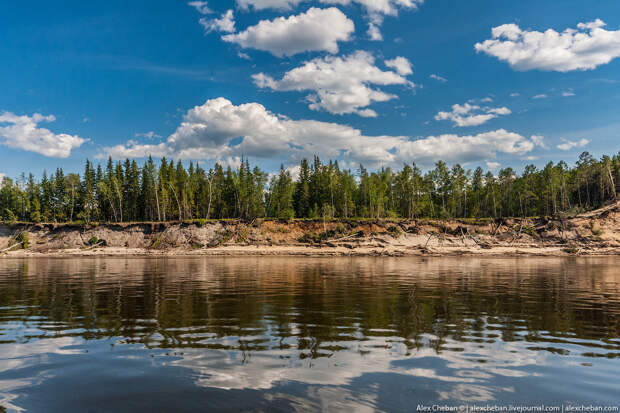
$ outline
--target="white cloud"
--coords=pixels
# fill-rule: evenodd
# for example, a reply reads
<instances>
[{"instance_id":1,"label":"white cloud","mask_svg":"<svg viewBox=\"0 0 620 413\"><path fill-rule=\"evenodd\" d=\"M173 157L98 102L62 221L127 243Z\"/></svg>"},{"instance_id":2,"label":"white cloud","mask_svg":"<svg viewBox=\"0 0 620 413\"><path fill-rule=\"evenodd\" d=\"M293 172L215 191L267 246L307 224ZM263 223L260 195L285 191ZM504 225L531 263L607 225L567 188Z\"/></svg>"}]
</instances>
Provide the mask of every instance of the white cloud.
<instances>
[{"instance_id":1,"label":"white cloud","mask_svg":"<svg viewBox=\"0 0 620 413\"><path fill-rule=\"evenodd\" d=\"M481 107L477 105L473 105L469 103L466 103L462 105L456 104L452 106L452 111L449 112L441 111L435 116L435 120L439 121L444 120L448 120L453 122L455 126L463 127L472 126L478 126L502 115L508 115L512 113L511 110L505 107L492 108L488 107Z\"/></svg>"},{"instance_id":2,"label":"white cloud","mask_svg":"<svg viewBox=\"0 0 620 413\"><path fill-rule=\"evenodd\" d=\"M285 17L279 17L273 20L262 20L256 25L248 28L242 32L222 36L223 41L239 44L242 48L250 48L267 51L279 57L289 56L308 51L326 51L334 54L339 52L338 41L349 41L355 30L354 22L338 9L334 7L323 9L312 7L305 13Z\"/></svg>"},{"instance_id":3,"label":"white cloud","mask_svg":"<svg viewBox=\"0 0 620 413\"><path fill-rule=\"evenodd\" d=\"M136 133L135 132L134 137L138 138L142 137L143 138L152 139L157 138L161 138L161 136L152 131L148 131L150 132L140 133Z\"/></svg>"},{"instance_id":4,"label":"white cloud","mask_svg":"<svg viewBox=\"0 0 620 413\"><path fill-rule=\"evenodd\" d=\"M372 22L370 22L368 26L367 34L370 40L375 41L381 41L383 40L383 36L381 32L380 28L376 23Z\"/></svg>"},{"instance_id":5,"label":"white cloud","mask_svg":"<svg viewBox=\"0 0 620 413\"><path fill-rule=\"evenodd\" d=\"M385 61L385 66L395 69L398 74L405 76L412 75L413 71L411 62L407 59L399 56L393 59Z\"/></svg>"},{"instance_id":6,"label":"white cloud","mask_svg":"<svg viewBox=\"0 0 620 413\"><path fill-rule=\"evenodd\" d=\"M396 16L399 8L410 9L416 9L419 5L423 3L423 0L318 0L324 4L335 4L343 6L347 6L353 4L358 4L364 8L369 14L387 15ZM304 2L309 0L237 0L237 4L243 9L247 9L251 8L255 10L275 9L280 10L289 10Z\"/></svg>"},{"instance_id":7,"label":"white cloud","mask_svg":"<svg viewBox=\"0 0 620 413\"><path fill-rule=\"evenodd\" d=\"M590 140L584 139L582 139L578 141L571 141L564 139L561 140L565 143L558 145L557 144L557 148L563 151L567 151L572 149L575 148L580 148L584 147L590 143Z\"/></svg>"},{"instance_id":8,"label":"white cloud","mask_svg":"<svg viewBox=\"0 0 620 413\"><path fill-rule=\"evenodd\" d=\"M620 30L614 31L608 31L604 29L605 23L599 19L588 23L579 23L576 29L569 28L560 33L550 28L544 32L523 30L515 24L506 24L492 28L492 38L475 44L476 51L486 53L508 63L513 68L520 71L533 70L554 71L565 72L577 70L590 70L607 63L620 56Z\"/></svg>"},{"instance_id":9,"label":"white cloud","mask_svg":"<svg viewBox=\"0 0 620 413\"><path fill-rule=\"evenodd\" d=\"M539 135L532 135L531 138L531 140L535 145L544 149L548 149L548 147L545 142L544 137Z\"/></svg>"},{"instance_id":10,"label":"white cloud","mask_svg":"<svg viewBox=\"0 0 620 413\"><path fill-rule=\"evenodd\" d=\"M563 93L562 91L562 96L565 97L570 97L575 96L575 93L572 91L564 91Z\"/></svg>"},{"instance_id":11,"label":"white cloud","mask_svg":"<svg viewBox=\"0 0 620 413\"><path fill-rule=\"evenodd\" d=\"M484 103L488 103L493 102L493 98L489 97L484 97L486 98L482 98L480 101Z\"/></svg>"},{"instance_id":12,"label":"white cloud","mask_svg":"<svg viewBox=\"0 0 620 413\"><path fill-rule=\"evenodd\" d=\"M208 2L206 1L193 1L188 3L188 5L194 7L199 13L205 15L214 13L213 12L208 6Z\"/></svg>"},{"instance_id":13,"label":"white cloud","mask_svg":"<svg viewBox=\"0 0 620 413\"><path fill-rule=\"evenodd\" d=\"M299 165L294 165L287 168L286 169L291 175L291 176L295 181L299 179L300 174L301 170L301 166Z\"/></svg>"},{"instance_id":14,"label":"white cloud","mask_svg":"<svg viewBox=\"0 0 620 413\"><path fill-rule=\"evenodd\" d=\"M0 144L13 148L34 152L49 157L65 158L70 156L72 150L80 146L88 140L75 135L61 134L56 134L47 129L38 127L38 123L49 122L53 122L57 119L52 115L44 116L37 113L31 116L24 115L19 116L9 112L0 113Z\"/></svg>"},{"instance_id":15,"label":"white cloud","mask_svg":"<svg viewBox=\"0 0 620 413\"><path fill-rule=\"evenodd\" d=\"M235 22L233 10L228 10L218 19L213 19L201 18L199 22L204 28L206 33L210 33L214 31L230 33L235 33Z\"/></svg>"},{"instance_id":16,"label":"white cloud","mask_svg":"<svg viewBox=\"0 0 620 413\"><path fill-rule=\"evenodd\" d=\"M487 161L486 164L487 168L492 171L498 170L501 165L501 164L497 162Z\"/></svg>"},{"instance_id":17,"label":"white cloud","mask_svg":"<svg viewBox=\"0 0 620 413\"><path fill-rule=\"evenodd\" d=\"M375 14L380 15L385 15L398 16L398 8L411 9L417 9L419 5L423 3L423 0L321 0L322 3L345 5L358 4L365 8L366 10L371 16Z\"/></svg>"},{"instance_id":18,"label":"white cloud","mask_svg":"<svg viewBox=\"0 0 620 413\"><path fill-rule=\"evenodd\" d=\"M383 71L375 66L375 59L371 54L363 51L358 51L348 56L342 57L328 56L324 58L316 58L284 74L282 79L276 80L262 72L253 76L254 81L257 86L278 91L314 91L306 98L310 103L309 107L313 110L324 110L334 114L342 114L355 113L361 116L370 117L377 117L376 113L366 107L375 102L384 102L396 98L396 96L370 87L370 85L414 85L401 74L390 71ZM399 68L406 71L406 67Z\"/></svg>"},{"instance_id":19,"label":"white cloud","mask_svg":"<svg viewBox=\"0 0 620 413\"><path fill-rule=\"evenodd\" d=\"M165 142L155 145L142 145L135 143L106 148L101 157L109 155L118 159L127 157L168 156L184 159L226 159L243 155L260 158L287 157L290 162L296 162L301 158L317 154L323 158L344 159L356 163L363 163L371 167L386 165L398 166L405 162L415 161L424 166L432 166L435 161L442 159L448 162L469 162L495 159L498 153L523 156L533 150L535 146L532 141L518 134L501 129L476 135L460 136L451 134L411 140L405 136L364 136L360 130L345 125L308 120L292 120L272 113L258 103L235 105L225 98L218 98L207 102L188 111L179 127ZM241 143L236 142L241 137Z\"/></svg>"},{"instance_id":20,"label":"white cloud","mask_svg":"<svg viewBox=\"0 0 620 413\"><path fill-rule=\"evenodd\" d=\"M369 24L367 33L370 39L376 41L384 40L379 27L383 24L384 16L397 16L399 8L412 10L416 10L423 0L320 0L324 3L345 5L358 4L365 9L369 20Z\"/></svg>"},{"instance_id":21,"label":"white cloud","mask_svg":"<svg viewBox=\"0 0 620 413\"><path fill-rule=\"evenodd\" d=\"M432 79L436 80L443 83L447 82L447 79L443 77L436 74L431 74L429 77Z\"/></svg>"},{"instance_id":22,"label":"white cloud","mask_svg":"<svg viewBox=\"0 0 620 413\"><path fill-rule=\"evenodd\" d=\"M549 96L546 94L540 94L533 96L532 99L545 99Z\"/></svg>"},{"instance_id":23,"label":"white cloud","mask_svg":"<svg viewBox=\"0 0 620 413\"><path fill-rule=\"evenodd\" d=\"M414 160L426 165L431 164L440 159L450 162L470 162L496 158L498 153L517 155L523 155L533 150L535 145L528 139L516 133L510 132L503 129L472 135L460 136L452 134L433 136L403 143L397 152L400 161Z\"/></svg>"},{"instance_id":24,"label":"white cloud","mask_svg":"<svg viewBox=\"0 0 620 413\"><path fill-rule=\"evenodd\" d=\"M398 16L398 9L403 9L416 10L423 2L423 0L319 0L320 3L347 6L354 4L358 4L365 9L369 20L369 24L367 34L371 40L384 40L379 27L383 24L384 16ZM300 4L309 0L237 0L237 4L243 9L247 10L251 8L255 10L275 9L280 10L290 10Z\"/></svg>"},{"instance_id":25,"label":"white cloud","mask_svg":"<svg viewBox=\"0 0 620 413\"><path fill-rule=\"evenodd\" d=\"M251 60L251 57L246 53L242 52L238 52L238 57L243 59L246 60Z\"/></svg>"},{"instance_id":26,"label":"white cloud","mask_svg":"<svg viewBox=\"0 0 620 413\"><path fill-rule=\"evenodd\" d=\"M516 92L514 92L510 94L510 97L519 97L520 95L520 93Z\"/></svg>"}]
</instances>

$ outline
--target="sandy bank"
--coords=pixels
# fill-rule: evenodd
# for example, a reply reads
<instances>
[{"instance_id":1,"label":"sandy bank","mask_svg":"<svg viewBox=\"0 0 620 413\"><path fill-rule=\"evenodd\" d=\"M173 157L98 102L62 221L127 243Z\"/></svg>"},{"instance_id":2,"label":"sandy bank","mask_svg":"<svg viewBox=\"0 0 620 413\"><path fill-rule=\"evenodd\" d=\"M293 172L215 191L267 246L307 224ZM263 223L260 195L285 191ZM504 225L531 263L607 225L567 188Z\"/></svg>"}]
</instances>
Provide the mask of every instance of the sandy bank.
<instances>
[{"instance_id":1,"label":"sandy bank","mask_svg":"<svg viewBox=\"0 0 620 413\"><path fill-rule=\"evenodd\" d=\"M0 224L0 257L41 256L191 256L199 255L216 256L269 255L298 256L430 256L453 255L506 256L524 255L543 256L578 255L620 255L620 202L602 209L573 217L543 217L534 219L460 220L412 220L390 221L344 220L324 222L320 220L287 221L257 221L250 223L234 221L217 221L202 223L135 223L94 225L16 224ZM26 239L28 248L23 248Z\"/></svg>"}]
</instances>

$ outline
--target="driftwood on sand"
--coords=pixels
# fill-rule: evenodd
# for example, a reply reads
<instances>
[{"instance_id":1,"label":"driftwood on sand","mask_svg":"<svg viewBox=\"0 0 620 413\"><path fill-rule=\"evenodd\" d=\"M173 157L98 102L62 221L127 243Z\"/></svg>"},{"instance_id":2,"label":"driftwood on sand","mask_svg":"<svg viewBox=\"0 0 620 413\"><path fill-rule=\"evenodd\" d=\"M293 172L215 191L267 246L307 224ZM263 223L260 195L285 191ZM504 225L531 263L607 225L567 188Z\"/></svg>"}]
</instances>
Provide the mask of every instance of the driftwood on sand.
<instances>
[{"instance_id":1,"label":"driftwood on sand","mask_svg":"<svg viewBox=\"0 0 620 413\"><path fill-rule=\"evenodd\" d=\"M532 218L505 218L494 220L438 220L428 219L406 220L294 220L220 221L169 223L132 223L87 225L31 224L0 224L0 256L47 255L245 255L436 255L464 254L485 255L620 255L620 202L601 209L580 215ZM16 234L26 233L28 248L23 248Z\"/></svg>"}]
</instances>

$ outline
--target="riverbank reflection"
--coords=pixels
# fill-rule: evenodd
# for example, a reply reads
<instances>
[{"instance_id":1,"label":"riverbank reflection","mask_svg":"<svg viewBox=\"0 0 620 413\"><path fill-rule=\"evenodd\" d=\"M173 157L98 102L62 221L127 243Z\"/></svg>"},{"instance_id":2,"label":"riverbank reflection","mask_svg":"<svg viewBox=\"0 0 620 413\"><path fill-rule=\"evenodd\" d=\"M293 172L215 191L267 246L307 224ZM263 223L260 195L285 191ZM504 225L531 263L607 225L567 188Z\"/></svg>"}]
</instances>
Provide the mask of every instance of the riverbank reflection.
<instances>
[{"instance_id":1,"label":"riverbank reflection","mask_svg":"<svg viewBox=\"0 0 620 413\"><path fill-rule=\"evenodd\" d=\"M341 409L402 411L424 401L463 402L517 401L521 400L618 402L620 381L620 283L616 258L577 259L375 258L295 259L293 258L126 258L0 260L0 404L15 411L49 401L46 412L87 405L91 411L102 411L104 401L117 412L156 406L190 412L198 404L211 410L227 410L233 405L243 410L334 410ZM50 393L64 384L75 388L73 401L60 401Z\"/></svg>"}]
</instances>

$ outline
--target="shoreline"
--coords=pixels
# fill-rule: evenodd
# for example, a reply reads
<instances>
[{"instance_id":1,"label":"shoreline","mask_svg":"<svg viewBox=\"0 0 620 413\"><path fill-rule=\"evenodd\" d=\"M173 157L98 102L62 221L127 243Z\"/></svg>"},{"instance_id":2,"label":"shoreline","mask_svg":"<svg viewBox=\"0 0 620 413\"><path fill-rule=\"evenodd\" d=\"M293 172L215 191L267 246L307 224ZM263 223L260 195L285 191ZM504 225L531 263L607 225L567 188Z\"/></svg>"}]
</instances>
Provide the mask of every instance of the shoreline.
<instances>
[{"instance_id":1,"label":"shoreline","mask_svg":"<svg viewBox=\"0 0 620 413\"><path fill-rule=\"evenodd\" d=\"M227 246L201 250L172 249L168 250L154 250L138 248L121 248L109 247L90 250L69 249L41 252L18 250L2 255L0 259L21 258L121 257L258 257L263 256L278 257L394 257L455 257L459 256L470 257L508 258L523 257L605 257L620 256L620 248L612 247L573 251L567 251L566 247L557 246L543 247L513 247L499 246L488 249L464 247L387 248L367 248L349 249L341 247L268 246L267 246Z\"/></svg>"},{"instance_id":2,"label":"shoreline","mask_svg":"<svg viewBox=\"0 0 620 413\"><path fill-rule=\"evenodd\" d=\"M111 256L299 256L319 257L340 256L474 256L482 257L519 256L620 256L620 202L598 210L570 217L562 216L530 218L503 218L492 220L344 220L294 220L290 221L262 220L249 222L231 221L98 224L85 225L71 224L0 224L0 257L50 257Z\"/></svg>"}]
</instances>

